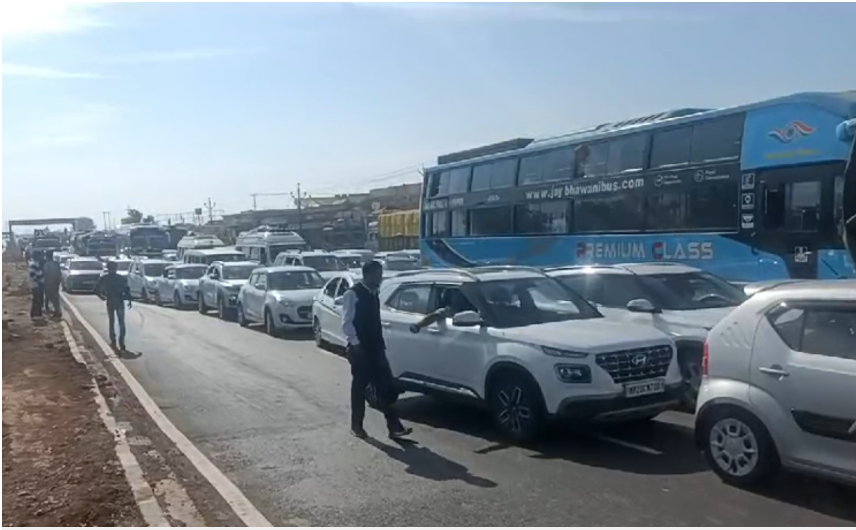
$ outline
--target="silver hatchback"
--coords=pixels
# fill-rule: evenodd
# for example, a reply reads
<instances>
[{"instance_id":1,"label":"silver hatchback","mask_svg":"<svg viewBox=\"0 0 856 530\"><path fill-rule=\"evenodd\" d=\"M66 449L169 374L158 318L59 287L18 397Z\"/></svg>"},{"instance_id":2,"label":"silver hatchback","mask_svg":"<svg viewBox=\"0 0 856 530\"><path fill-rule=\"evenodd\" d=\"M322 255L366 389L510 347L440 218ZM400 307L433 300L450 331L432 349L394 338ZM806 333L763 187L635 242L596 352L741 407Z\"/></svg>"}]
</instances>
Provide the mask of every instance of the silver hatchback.
<instances>
[{"instance_id":1,"label":"silver hatchback","mask_svg":"<svg viewBox=\"0 0 856 530\"><path fill-rule=\"evenodd\" d=\"M726 482L743 486L771 477L779 467L856 484L856 280L835 280L781 284L755 294L712 329L708 336L703 359L703 378L696 411L696 438L711 467Z\"/></svg>"}]
</instances>

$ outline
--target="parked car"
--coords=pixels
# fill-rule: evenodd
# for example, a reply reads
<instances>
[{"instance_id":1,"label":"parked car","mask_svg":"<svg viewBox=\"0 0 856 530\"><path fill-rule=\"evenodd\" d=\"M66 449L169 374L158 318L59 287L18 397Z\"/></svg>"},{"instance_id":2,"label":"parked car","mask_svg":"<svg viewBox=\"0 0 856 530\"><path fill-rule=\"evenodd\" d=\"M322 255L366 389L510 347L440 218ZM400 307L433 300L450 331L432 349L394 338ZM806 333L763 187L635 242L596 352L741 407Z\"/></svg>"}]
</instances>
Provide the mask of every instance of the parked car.
<instances>
[{"instance_id":1,"label":"parked car","mask_svg":"<svg viewBox=\"0 0 856 530\"><path fill-rule=\"evenodd\" d=\"M360 280L361 275L349 272L342 272L329 279L314 299L312 307L312 315L313 329L316 345L322 347L329 345L342 348L346 346L347 342L342 329L342 314L341 297L356 283Z\"/></svg>"},{"instance_id":2,"label":"parked car","mask_svg":"<svg viewBox=\"0 0 856 530\"><path fill-rule=\"evenodd\" d=\"M117 263L117 274L127 276L129 272L131 264L133 263L133 259L118 257L120 258L111 258L107 259L104 263L106 271L106 263L110 261Z\"/></svg>"},{"instance_id":3,"label":"parked car","mask_svg":"<svg viewBox=\"0 0 856 530\"><path fill-rule=\"evenodd\" d=\"M159 281L166 267L173 263L162 259L148 258L141 257L133 260L128 270L128 285L132 299L140 299L145 302L149 302L154 300L154 294L158 288Z\"/></svg>"},{"instance_id":4,"label":"parked car","mask_svg":"<svg viewBox=\"0 0 856 530\"><path fill-rule=\"evenodd\" d=\"M678 364L686 384L683 407L689 410L695 410L695 401L701 381L701 365L704 341L709 330L747 298L742 291L725 280L696 268L676 263L641 263L637 264L561 267L545 269L547 273L595 304L606 317L618 321L650 325L673 337L678 349Z\"/></svg>"},{"instance_id":5,"label":"parked car","mask_svg":"<svg viewBox=\"0 0 856 530\"><path fill-rule=\"evenodd\" d=\"M409 271L418 270L423 268L418 261L405 256L406 257L401 257L387 256L387 258L380 261L384 270L384 277L388 278L396 276L402 272Z\"/></svg>"},{"instance_id":6,"label":"parked car","mask_svg":"<svg viewBox=\"0 0 856 530\"><path fill-rule=\"evenodd\" d=\"M84 292L94 293L103 270L103 263L96 258L92 257L74 257L68 259L65 264L61 266L62 275L61 280L61 286L67 293Z\"/></svg>"},{"instance_id":7,"label":"parked car","mask_svg":"<svg viewBox=\"0 0 856 530\"><path fill-rule=\"evenodd\" d=\"M159 279L157 289L154 294L156 304L161 306L164 302L171 303L177 310L189 306L196 305L199 286L199 279L207 272L207 267L201 264L173 263L165 268L162 278Z\"/></svg>"},{"instance_id":8,"label":"parked car","mask_svg":"<svg viewBox=\"0 0 856 530\"><path fill-rule=\"evenodd\" d=\"M768 479L780 467L856 484L856 281L852 280L791 282L770 288L754 295L713 328L707 339L704 358L704 376L699 395L695 424L696 439L711 467L724 482L744 486Z\"/></svg>"},{"instance_id":9,"label":"parked car","mask_svg":"<svg viewBox=\"0 0 856 530\"><path fill-rule=\"evenodd\" d=\"M347 271L355 273L361 272L363 264L367 262L363 255L349 252L342 252L338 251L333 254L345 265Z\"/></svg>"},{"instance_id":10,"label":"parked car","mask_svg":"<svg viewBox=\"0 0 856 530\"><path fill-rule=\"evenodd\" d=\"M462 270L449 269L416 271L385 280L380 292L382 324L392 373L403 390L468 398L486 405L501 432L515 442L535 438L548 418L587 422L649 419L677 405L682 387L673 340L655 327L608 320L580 295L536 269L517 267L485 267ZM455 315L414 334L410 327L450 298L460 301Z\"/></svg>"},{"instance_id":11,"label":"parked car","mask_svg":"<svg viewBox=\"0 0 856 530\"><path fill-rule=\"evenodd\" d=\"M742 286L745 295L749 297L763 290L785 284L798 282L803 280L795 279L778 279L776 280L771 280L749 283Z\"/></svg>"},{"instance_id":12,"label":"parked car","mask_svg":"<svg viewBox=\"0 0 856 530\"><path fill-rule=\"evenodd\" d=\"M348 267L338 258L332 253L320 251L307 251L303 252L290 252L280 253L276 258L274 262L274 266L280 266L284 265L310 267L318 271L324 279L328 279L339 272L347 271Z\"/></svg>"},{"instance_id":13,"label":"parked car","mask_svg":"<svg viewBox=\"0 0 856 530\"><path fill-rule=\"evenodd\" d=\"M237 320L241 326L246 327L251 324L263 323L268 334L276 337L282 331L289 331L301 329L309 329L312 325L312 302L324 284L324 280L316 270L308 267L288 266L274 266L256 269L251 275L248 282L241 287L237 301Z\"/></svg>"},{"instance_id":14,"label":"parked car","mask_svg":"<svg viewBox=\"0 0 856 530\"><path fill-rule=\"evenodd\" d=\"M253 271L260 266L256 261L231 261L229 262L214 262L208 268L205 274L198 281L197 307L199 312L204 314L211 308L217 308L218 315L222 320L227 320L234 314L240 289L246 283Z\"/></svg>"}]
</instances>

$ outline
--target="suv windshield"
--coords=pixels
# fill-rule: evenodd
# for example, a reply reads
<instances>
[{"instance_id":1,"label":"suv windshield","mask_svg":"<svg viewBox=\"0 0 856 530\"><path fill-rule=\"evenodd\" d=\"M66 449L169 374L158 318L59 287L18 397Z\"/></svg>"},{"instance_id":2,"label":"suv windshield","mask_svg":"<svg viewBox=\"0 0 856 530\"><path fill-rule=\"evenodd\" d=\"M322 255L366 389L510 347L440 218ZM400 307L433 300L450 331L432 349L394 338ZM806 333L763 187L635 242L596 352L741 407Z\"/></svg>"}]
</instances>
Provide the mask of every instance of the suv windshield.
<instances>
[{"instance_id":1,"label":"suv windshield","mask_svg":"<svg viewBox=\"0 0 856 530\"><path fill-rule=\"evenodd\" d=\"M492 325L499 328L518 327L550 322L597 318L603 316L580 296L552 278L521 278L516 279L478 282L474 284Z\"/></svg>"},{"instance_id":2,"label":"suv windshield","mask_svg":"<svg viewBox=\"0 0 856 530\"><path fill-rule=\"evenodd\" d=\"M197 267L183 267L175 269L175 277L178 279L196 279L200 278L205 274L206 270L206 266L201 266Z\"/></svg>"},{"instance_id":3,"label":"suv windshield","mask_svg":"<svg viewBox=\"0 0 856 530\"><path fill-rule=\"evenodd\" d=\"M419 263L413 260L407 259L389 259L384 262L384 269L391 271L407 271L419 269L420 267Z\"/></svg>"},{"instance_id":4,"label":"suv windshield","mask_svg":"<svg viewBox=\"0 0 856 530\"><path fill-rule=\"evenodd\" d=\"M71 260L69 266L70 270L100 271L103 269L103 264L98 261L79 261Z\"/></svg>"},{"instance_id":5,"label":"suv windshield","mask_svg":"<svg viewBox=\"0 0 856 530\"><path fill-rule=\"evenodd\" d=\"M362 257L355 255L353 256L338 256L338 258L347 268L352 269L361 268L363 263L362 262Z\"/></svg>"},{"instance_id":6,"label":"suv windshield","mask_svg":"<svg viewBox=\"0 0 856 530\"><path fill-rule=\"evenodd\" d=\"M304 265L315 269L322 272L337 271L347 270L345 266L339 259L334 256L304 256L302 260Z\"/></svg>"},{"instance_id":7,"label":"suv windshield","mask_svg":"<svg viewBox=\"0 0 856 530\"><path fill-rule=\"evenodd\" d=\"M253 265L234 265L232 266L226 266L222 267L223 273L223 279L228 280L247 280L257 266Z\"/></svg>"},{"instance_id":8,"label":"suv windshield","mask_svg":"<svg viewBox=\"0 0 856 530\"><path fill-rule=\"evenodd\" d=\"M161 263L150 263L146 264L143 264L144 275L148 277L157 277L162 276L167 264Z\"/></svg>"},{"instance_id":9,"label":"suv windshield","mask_svg":"<svg viewBox=\"0 0 856 530\"><path fill-rule=\"evenodd\" d=\"M641 275L636 277L657 298L653 301L660 309L673 310L687 310L732 307L739 305L747 298L744 292L726 281L708 273L702 272L690 272L692 273Z\"/></svg>"},{"instance_id":10,"label":"suv windshield","mask_svg":"<svg viewBox=\"0 0 856 530\"><path fill-rule=\"evenodd\" d=\"M325 281L316 271L301 271L299 272L286 272L268 273L268 290L281 291L307 289L319 289L324 286Z\"/></svg>"}]
</instances>

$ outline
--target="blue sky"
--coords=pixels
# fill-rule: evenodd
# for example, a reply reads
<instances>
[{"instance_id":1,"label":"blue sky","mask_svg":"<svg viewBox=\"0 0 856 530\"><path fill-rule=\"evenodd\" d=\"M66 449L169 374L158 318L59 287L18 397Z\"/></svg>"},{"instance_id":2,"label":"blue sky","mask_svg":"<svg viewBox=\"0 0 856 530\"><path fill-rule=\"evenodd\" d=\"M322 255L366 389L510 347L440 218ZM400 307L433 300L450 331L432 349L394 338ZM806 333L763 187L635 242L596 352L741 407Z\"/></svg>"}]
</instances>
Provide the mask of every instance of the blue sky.
<instances>
[{"instance_id":1,"label":"blue sky","mask_svg":"<svg viewBox=\"0 0 856 530\"><path fill-rule=\"evenodd\" d=\"M299 180L307 192L319 195L419 180L413 169L443 153L519 136L542 136L684 106L726 106L802 91L855 89L856 5L832 4L110 4L19 3L2 7L3 218L88 215L100 223L105 210L117 218L128 204L147 213L187 212L210 198L229 213L251 207L251 192L291 192ZM288 199L259 197L259 207L288 207Z\"/></svg>"}]
</instances>

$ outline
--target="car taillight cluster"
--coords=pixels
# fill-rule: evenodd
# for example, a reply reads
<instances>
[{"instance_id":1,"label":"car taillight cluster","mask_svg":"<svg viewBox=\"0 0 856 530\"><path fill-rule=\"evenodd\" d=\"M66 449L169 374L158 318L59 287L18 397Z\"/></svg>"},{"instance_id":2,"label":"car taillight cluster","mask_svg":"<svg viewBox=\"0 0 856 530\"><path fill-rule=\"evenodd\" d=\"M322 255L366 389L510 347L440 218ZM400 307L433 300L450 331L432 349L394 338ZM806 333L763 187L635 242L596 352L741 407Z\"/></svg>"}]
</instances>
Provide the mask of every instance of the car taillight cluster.
<instances>
[{"instance_id":1,"label":"car taillight cluster","mask_svg":"<svg viewBox=\"0 0 856 530\"><path fill-rule=\"evenodd\" d=\"M703 348L702 371L702 376L707 376L709 369L709 342L705 340Z\"/></svg>"}]
</instances>

